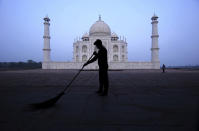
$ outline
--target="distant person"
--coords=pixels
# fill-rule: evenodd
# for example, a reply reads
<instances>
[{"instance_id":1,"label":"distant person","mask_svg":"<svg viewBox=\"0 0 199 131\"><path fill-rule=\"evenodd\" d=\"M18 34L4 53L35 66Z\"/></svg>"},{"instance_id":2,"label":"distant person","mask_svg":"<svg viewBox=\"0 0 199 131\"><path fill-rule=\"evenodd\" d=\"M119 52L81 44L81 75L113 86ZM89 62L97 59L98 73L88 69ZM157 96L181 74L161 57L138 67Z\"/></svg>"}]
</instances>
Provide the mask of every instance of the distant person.
<instances>
[{"instance_id":1,"label":"distant person","mask_svg":"<svg viewBox=\"0 0 199 131\"><path fill-rule=\"evenodd\" d=\"M99 49L98 53L95 51L93 52L94 56L93 58L84 64L84 66L85 66L97 60L98 58L99 72L99 90L96 92L99 94L101 94L101 96L107 96L108 94L109 83L108 78L108 70L107 55L107 49L102 45L102 41L98 39L94 42L94 45Z\"/></svg>"},{"instance_id":2,"label":"distant person","mask_svg":"<svg viewBox=\"0 0 199 131\"><path fill-rule=\"evenodd\" d=\"M163 63L162 69L163 73L165 73L166 67Z\"/></svg>"}]
</instances>

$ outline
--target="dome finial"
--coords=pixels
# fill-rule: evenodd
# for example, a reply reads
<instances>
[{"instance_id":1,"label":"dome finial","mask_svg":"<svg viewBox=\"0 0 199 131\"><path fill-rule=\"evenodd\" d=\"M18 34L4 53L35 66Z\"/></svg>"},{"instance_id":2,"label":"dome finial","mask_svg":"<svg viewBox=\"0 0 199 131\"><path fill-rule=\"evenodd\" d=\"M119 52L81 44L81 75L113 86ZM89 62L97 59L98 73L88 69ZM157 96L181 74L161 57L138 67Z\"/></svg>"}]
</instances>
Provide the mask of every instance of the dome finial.
<instances>
[{"instance_id":1,"label":"dome finial","mask_svg":"<svg viewBox=\"0 0 199 131\"><path fill-rule=\"evenodd\" d=\"M101 21L101 15L99 15L99 21Z\"/></svg>"}]
</instances>

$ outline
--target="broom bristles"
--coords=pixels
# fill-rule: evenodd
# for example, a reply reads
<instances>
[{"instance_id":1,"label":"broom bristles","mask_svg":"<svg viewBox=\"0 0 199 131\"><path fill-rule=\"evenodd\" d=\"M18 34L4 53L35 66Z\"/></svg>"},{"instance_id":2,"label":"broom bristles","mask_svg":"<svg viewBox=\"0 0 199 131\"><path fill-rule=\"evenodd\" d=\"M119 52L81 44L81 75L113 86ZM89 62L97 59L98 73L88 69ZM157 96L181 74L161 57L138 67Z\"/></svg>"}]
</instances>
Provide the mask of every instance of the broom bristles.
<instances>
[{"instance_id":1,"label":"broom bristles","mask_svg":"<svg viewBox=\"0 0 199 131\"><path fill-rule=\"evenodd\" d=\"M55 97L50 99L43 102L30 104L30 105L32 108L37 109L48 108L52 106L59 100L62 95L64 95L64 92L62 92Z\"/></svg>"}]
</instances>

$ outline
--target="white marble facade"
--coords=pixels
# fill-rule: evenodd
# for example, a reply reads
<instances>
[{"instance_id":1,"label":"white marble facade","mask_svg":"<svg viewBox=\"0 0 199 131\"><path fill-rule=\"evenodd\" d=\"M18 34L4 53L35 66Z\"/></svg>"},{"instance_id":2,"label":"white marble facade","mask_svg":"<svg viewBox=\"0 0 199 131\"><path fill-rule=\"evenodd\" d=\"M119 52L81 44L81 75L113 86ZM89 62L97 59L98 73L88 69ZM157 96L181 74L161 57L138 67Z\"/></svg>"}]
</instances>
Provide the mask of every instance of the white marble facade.
<instances>
[{"instance_id":1,"label":"white marble facade","mask_svg":"<svg viewBox=\"0 0 199 131\"><path fill-rule=\"evenodd\" d=\"M124 38L122 39L124 40L119 39L119 38L116 33L111 33L111 29L109 27L105 22L101 20L101 17L99 17L99 20L94 23L91 27L89 31L89 35L88 33L86 33L82 36L81 40L75 40L75 42L73 44L73 62L86 62L96 49L97 50L93 44L96 40L96 39L100 39L107 50L108 52L108 62L126 62L128 61L127 56L127 44Z\"/></svg>"},{"instance_id":2,"label":"white marble facade","mask_svg":"<svg viewBox=\"0 0 199 131\"><path fill-rule=\"evenodd\" d=\"M105 46L108 52L108 59L109 69L159 69L160 67L159 57L158 38L159 37L158 32L158 26L157 28L158 20L157 22L158 17L155 15L151 18L152 22L152 34L151 36L152 40L151 57L151 61L147 62L128 62L127 47L127 45L126 38L122 37L122 39L115 33L111 31L110 27L101 19L100 15L99 18L90 28L89 33L84 33L81 39L75 39L74 43L73 44L73 61L69 62L57 62L51 61L50 56L50 35L49 30L50 22L49 24L50 19L47 17L44 18L44 42L43 55L44 59L42 63L42 69L80 69L82 66L89 58L93 53L93 52L97 50L93 43L98 39L102 40L103 45ZM94 63L89 65L84 68L88 69L97 69L98 67L97 62Z\"/></svg>"}]
</instances>

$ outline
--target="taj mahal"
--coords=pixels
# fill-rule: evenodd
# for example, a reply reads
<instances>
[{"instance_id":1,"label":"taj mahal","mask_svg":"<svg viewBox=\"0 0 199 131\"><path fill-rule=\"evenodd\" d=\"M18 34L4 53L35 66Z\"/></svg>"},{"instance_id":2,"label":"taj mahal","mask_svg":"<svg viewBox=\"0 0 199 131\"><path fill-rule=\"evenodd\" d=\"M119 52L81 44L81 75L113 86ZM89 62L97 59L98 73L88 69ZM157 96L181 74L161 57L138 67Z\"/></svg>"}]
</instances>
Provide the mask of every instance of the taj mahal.
<instances>
[{"instance_id":1,"label":"taj mahal","mask_svg":"<svg viewBox=\"0 0 199 131\"><path fill-rule=\"evenodd\" d=\"M93 52L98 50L96 48L93 44L96 40L96 39L100 39L107 50L108 52L107 56L108 58L109 69L160 69L159 53L158 40L159 35L158 34L158 20L157 22L158 17L154 14L151 19L152 20L151 25L152 23L152 31L151 40L152 38L151 47L151 61L145 62L132 62L128 61L128 56L127 45L128 45L125 37L119 37L115 32L111 32L111 30L109 26L102 19L100 15L98 19L92 26L91 26L88 33L83 34L82 38L80 39L75 39L74 43L73 44L73 60L70 62L60 62L52 61L51 58L50 54L51 50L50 45L50 34L49 30L50 24L50 20L48 16L47 15L44 19L44 35L43 37L44 41L43 56L42 69L81 69L83 65L89 58L93 53ZM84 67L87 69L98 69L98 65L97 62L96 62Z\"/></svg>"}]
</instances>

